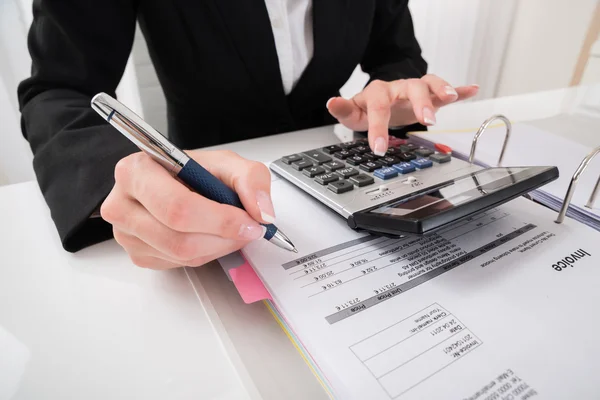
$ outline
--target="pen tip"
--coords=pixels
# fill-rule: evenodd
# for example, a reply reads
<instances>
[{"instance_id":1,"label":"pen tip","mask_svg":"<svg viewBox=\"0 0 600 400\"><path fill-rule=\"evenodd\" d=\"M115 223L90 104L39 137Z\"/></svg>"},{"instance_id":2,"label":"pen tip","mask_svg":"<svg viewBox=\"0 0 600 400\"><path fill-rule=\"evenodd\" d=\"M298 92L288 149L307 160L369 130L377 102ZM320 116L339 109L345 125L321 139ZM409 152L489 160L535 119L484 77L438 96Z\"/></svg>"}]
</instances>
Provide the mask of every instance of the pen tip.
<instances>
[{"instance_id":1,"label":"pen tip","mask_svg":"<svg viewBox=\"0 0 600 400\"><path fill-rule=\"evenodd\" d=\"M292 251L295 253L298 253L298 250L295 248L294 247Z\"/></svg>"}]
</instances>

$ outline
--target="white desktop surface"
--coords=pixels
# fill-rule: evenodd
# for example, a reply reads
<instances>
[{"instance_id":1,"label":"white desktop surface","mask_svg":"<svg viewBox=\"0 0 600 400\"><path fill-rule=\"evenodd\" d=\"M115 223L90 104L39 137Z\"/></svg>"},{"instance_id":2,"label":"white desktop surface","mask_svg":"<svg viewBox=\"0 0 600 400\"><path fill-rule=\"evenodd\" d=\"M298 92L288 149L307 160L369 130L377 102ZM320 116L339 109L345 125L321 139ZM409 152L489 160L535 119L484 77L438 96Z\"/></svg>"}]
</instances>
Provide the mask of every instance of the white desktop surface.
<instances>
[{"instance_id":1,"label":"white desktop surface","mask_svg":"<svg viewBox=\"0 0 600 400\"><path fill-rule=\"evenodd\" d=\"M325 394L261 302L245 306L216 262L200 268L157 272L135 267L115 241L104 242L72 255L63 250L46 206L35 181L0 188L0 399L62 398L108 399L134 398L155 399L326 399ZM569 134L570 128L551 121L556 115L567 114L585 121L600 105L599 86L540 93L455 105L440 111L435 129L475 128L490 115L500 112L515 120L543 119L539 124L556 125L560 134ZM249 158L267 162L283 155L351 138L351 132L335 126L241 142L223 146ZM583 129L582 142L600 144L600 139Z\"/></svg>"}]
</instances>

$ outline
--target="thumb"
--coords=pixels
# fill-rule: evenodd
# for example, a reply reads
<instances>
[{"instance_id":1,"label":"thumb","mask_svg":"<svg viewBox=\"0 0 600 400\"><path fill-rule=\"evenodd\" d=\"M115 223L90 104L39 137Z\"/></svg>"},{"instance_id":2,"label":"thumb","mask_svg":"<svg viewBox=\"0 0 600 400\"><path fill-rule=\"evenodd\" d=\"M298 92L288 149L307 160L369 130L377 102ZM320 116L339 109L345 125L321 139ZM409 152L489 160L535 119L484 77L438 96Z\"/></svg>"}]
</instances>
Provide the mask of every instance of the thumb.
<instances>
[{"instance_id":1,"label":"thumb","mask_svg":"<svg viewBox=\"0 0 600 400\"><path fill-rule=\"evenodd\" d=\"M187 153L212 174L235 191L238 195L246 211L254 220L264 223L275 223L275 215L270 193L271 183L271 175L267 167L262 163L245 159L232 151L204 151L194 150Z\"/></svg>"},{"instance_id":2,"label":"thumb","mask_svg":"<svg viewBox=\"0 0 600 400\"><path fill-rule=\"evenodd\" d=\"M326 106L331 115L337 119L340 123L353 130L361 131L367 129L367 121L363 112L356 104L354 101L345 99L341 97L333 97L327 102Z\"/></svg>"}]
</instances>

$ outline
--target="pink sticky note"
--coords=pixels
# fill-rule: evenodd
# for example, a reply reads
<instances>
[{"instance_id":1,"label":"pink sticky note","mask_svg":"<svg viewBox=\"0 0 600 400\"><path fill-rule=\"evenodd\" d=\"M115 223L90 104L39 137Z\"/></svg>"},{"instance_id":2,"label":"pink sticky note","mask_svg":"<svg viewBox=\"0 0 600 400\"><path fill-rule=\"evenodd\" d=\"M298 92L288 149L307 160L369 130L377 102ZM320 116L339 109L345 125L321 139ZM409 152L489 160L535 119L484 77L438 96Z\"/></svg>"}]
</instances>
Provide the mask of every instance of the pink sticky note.
<instances>
[{"instance_id":1,"label":"pink sticky note","mask_svg":"<svg viewBox=\"0 0 600 400\"><path fill-rule=\"evenodd\" d=\"M247 261L239 267L230 270L229 273L233 282L245 303L248 304L267 299L271 300L271 296L254 270Z\"/></svg>"}]
</instances>

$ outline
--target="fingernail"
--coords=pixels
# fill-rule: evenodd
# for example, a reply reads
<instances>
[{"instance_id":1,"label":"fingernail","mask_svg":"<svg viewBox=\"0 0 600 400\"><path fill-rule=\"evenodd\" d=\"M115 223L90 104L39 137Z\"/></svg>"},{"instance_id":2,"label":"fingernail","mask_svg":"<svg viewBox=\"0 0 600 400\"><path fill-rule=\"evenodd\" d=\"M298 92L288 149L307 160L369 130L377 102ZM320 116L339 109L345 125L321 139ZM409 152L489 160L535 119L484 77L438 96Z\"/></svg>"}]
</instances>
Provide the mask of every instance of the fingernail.
<instances>
[{"instance_id":1,"label":"fingernail","mask_svg":"<svg viewBox=\"0 0 600 400\"><path fill-rule=\"evenodd\" d=\"M454 88L450 86L446 86L445 85L444 90L446 94L454 97L458 97L458 94Z\"/></svg>"},{"instance_id":2,"label":"fingernail","mask_svg":"<svg viewBox=\"0 0 600 400\"><path fill-rule=\"evenodd\" d=\"M271 224L275 222L275 217L274 208L270 196L266 192L262 191L258 191L256 195L257 204L259 208L261 215L262 220L266 222Z\"/></svg>"},{"instance_id":3,"label":"fingernail","mask_svg":"<svg viewBox=\"0 0 600 400\"><path fill-rule=\"evenodd\" d=\"M434 125L436 124L436 120L435 115L432 109L425 107L423 110L423 116L424 122L428 125Z\"/></svg>"},{"instance_id":4,"label":"fingernail","mask_svg":"<svg viewBox=\"0 0 600 400\"><path fill-rule=\"evenodd\" d=\"M253 224L251 225L242 225L238 233L240 238L247 240L256 240L261 238L265 236L266 231L266 227L258 224Z\"/></svg>"},{"instance_id":5,"label":"fingernail","mask_svg":"<svg viewBox=\"0 0 600 400\"><path fill-rule=\"evenodd\" d=\"M480 85L476 84L472 84L471 86L476 88L480 88Z\"/></svg>"},{"instance_id":6,"label":"fingernail","mask_svg":"<svg viewBox=\"0 0 600 400\"><path fill-rule=\"evenodd\" d=\"M326 104L326 108L328 109L331 102L335 97L333 97L329 99Z\"/></svg>"},{"instance_id":7,"label":"fingernail","mask_svg":"<svg viewBox=\"0 0 600 400\"><path fill-rule=\"evenodd\" d=\"M374 150L373 148L373 153L378 156L385 156L387 149L387 144L385 138L381 137L378 137L375 141Z\"/></svg>"}]
</instances>

